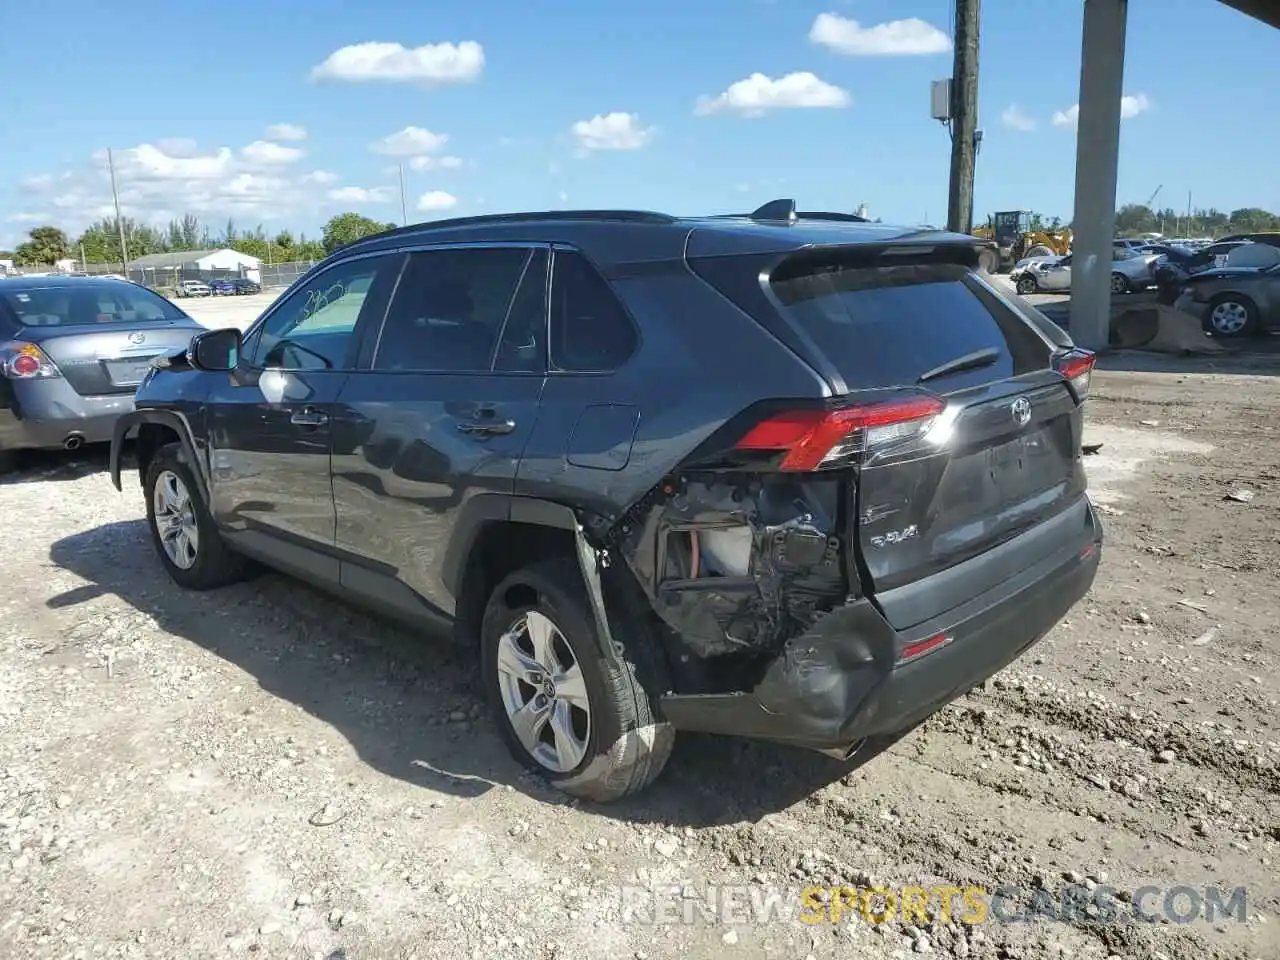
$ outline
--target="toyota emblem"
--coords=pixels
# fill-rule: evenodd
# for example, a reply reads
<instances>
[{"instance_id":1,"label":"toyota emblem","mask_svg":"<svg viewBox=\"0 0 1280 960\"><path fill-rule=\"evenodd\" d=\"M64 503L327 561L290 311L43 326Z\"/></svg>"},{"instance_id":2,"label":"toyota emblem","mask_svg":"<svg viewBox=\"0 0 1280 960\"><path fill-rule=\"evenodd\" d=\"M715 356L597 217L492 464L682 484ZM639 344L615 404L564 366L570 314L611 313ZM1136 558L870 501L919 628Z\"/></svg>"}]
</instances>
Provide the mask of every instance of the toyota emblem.
<instances>
[{"instance_id":1,"label":"toyota emblem","mask_svg":"<svg viewBox=\"0 0 1280 960\"><path fill-rule=\"evenodd\" d=\"M144 333L140 332L131 332L128 336L128 342L135 344L142 344L146 338Z\"/></svg>"},{"instance_id":2,"label":"toyota emblem","mask_svg":"<svg viewBox=\"0 0 1280 960\"><path fill-rule=\"evenodd\" d=\"M1024 426L1030 421L1032 413L1032 407L1030 401L1024 397L1019 397L1010 405L1010 413L1015 422L1020 426Z\"/></svg>"}]
</instances>

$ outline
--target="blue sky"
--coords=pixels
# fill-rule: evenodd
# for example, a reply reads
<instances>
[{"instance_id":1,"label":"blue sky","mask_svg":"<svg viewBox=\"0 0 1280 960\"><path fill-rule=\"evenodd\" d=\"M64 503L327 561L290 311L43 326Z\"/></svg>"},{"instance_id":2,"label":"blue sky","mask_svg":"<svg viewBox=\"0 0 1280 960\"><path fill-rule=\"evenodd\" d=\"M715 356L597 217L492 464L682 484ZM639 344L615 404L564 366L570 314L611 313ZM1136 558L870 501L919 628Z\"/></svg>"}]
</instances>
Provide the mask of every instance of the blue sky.
<instances>
[{"instance_id":1,"label":"blue sky","mask_svg":"<svg viewBox=\"0 0 1280 960\"><path fill-rule=\"evenodd\" d=\"M103 150L113 147L125 212L153 222L191 209L219 229L229 215L240 225L315 233L331 214L350 208L384 220L400 220L397 165L404 164L411 218L550 207L630 206L683 213L740 211L777 196L794 196L806 207L853 211L861 202L889 222L944 221L949 143L944 130L929 118L929 82L951 72L949 0L612 0L471 0L465 3L222 0L213 6L134 0L124 8L89 0L60 0L56 18L32 4L9 5L0 37L0 69L8 95L0 123L0 246L11 246L35 222L53 222L73 232L110 209ZM1212 0L1164 0L1131 4L1119 202L1143 202L1162 184L1158 204L1233 207L1280 209L1274 77L1280 34ZM1072 0L984 0L980 82L981 150L975 213L1016 207L1071 217L1075 137L1070 118L1079 83L1080 3Z\"/></svg>"}]
</instances>

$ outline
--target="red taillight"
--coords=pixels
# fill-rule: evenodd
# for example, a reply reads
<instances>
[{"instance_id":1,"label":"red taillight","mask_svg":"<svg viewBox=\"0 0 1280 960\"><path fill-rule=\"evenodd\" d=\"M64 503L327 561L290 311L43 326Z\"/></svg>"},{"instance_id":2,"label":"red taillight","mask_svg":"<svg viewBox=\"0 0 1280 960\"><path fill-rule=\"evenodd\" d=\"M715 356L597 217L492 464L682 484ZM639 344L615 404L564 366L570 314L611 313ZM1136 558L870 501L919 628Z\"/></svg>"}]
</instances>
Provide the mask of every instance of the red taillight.
<instances>
[{"instance_id":1,"label":"red taillight","mask_svg":"<svg viewBox=\"0 0 1280 960\"><path fill-rule=\"evenodd\" d=\"M13 379L48 378L61 376L57 368L36 344L19 341L0 343L0 375Z\"/></svg>"},{"instance_id":2,"label":"red taillight","mask_svg":"<svg viewBox=\"0 0 1280 960\"><path fill-rule=\"evenodd\" d=\"M904 647L899 657L899 662L904 662L915 659L950 643L953 638L946 634L938 634L930 638L909 644Z\"/></svg>"},{"instance_id":3,"label":"red taillight","mask_svg":"<svg viewBox=\"0 0 1280 960\"><path fill-rule=\"evenodd\" d=\"M34 356L24 354L16 357L11 364L11 371L18 376L27 377L36 375L40 369L40 363Z\"/></svg>"},{"instance_id":4,"label":"red taillight","mask_svg":"<svg viewBox=\"0 0 1280 960\"><path fill-rule=\"evenodd\" d=\"M1058 356L1054 362L1055 369L1069 381L1078 399L1082 401L1088 396L1092 370L1096 362L1096 355L1090 351L1078 348Z\"/></svg>"},{"instance_id":5,"label":"red taillight","mask_svg":"<svg viewBox=\"0 0 1280 960\"><path fill-rule=\"evenodd\" d=\"M934 396L913 396L826 410L794 410L774 415L753 427L736 445L738 449L786 452L779 469L790 471L811 471L868 451L886 443L922 434L945 408L943 401Z\"/></svg>"}]
</instances>

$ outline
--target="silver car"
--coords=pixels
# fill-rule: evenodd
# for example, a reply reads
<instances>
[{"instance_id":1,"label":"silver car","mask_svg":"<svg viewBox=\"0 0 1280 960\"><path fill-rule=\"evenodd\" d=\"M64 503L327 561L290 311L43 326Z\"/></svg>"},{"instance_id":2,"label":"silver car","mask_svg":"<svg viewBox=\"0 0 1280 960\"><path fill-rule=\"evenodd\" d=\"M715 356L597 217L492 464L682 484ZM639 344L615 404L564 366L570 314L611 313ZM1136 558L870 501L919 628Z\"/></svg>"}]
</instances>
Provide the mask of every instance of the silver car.
<instances>
[{"instance_id":1,"label":"silver car","mask_svg":"<svg viewBox=\"0 0 1280 960\"><path fill-rule=\"evenodd\" d=\"M1071 287L1071 274L1072 254L1049 261L1029 264L1021 270L1015 269L1010 276L1019 294L1068 292ZM1125 248L1113 248L1113 261L1111 265L1111 293L1121 294L1148 289L1153 283L1153 265L1159 256L1154 254L1137 254Z\"/></svg>"},{"instance_id":2,"label":"silver car","mask_svg":"<svg viewBox=\"0 0 1280 960\"><path fill-rule=\"evenodd\" d=\"M76 449L86 443L110 441L119 415L132 411L135 391L156 356L184 348L203 327L166 299L141 286L127 281L86 277L29 276L0 278L0 469L15 450L35 448Z\"/></svg>"}]
</instances>

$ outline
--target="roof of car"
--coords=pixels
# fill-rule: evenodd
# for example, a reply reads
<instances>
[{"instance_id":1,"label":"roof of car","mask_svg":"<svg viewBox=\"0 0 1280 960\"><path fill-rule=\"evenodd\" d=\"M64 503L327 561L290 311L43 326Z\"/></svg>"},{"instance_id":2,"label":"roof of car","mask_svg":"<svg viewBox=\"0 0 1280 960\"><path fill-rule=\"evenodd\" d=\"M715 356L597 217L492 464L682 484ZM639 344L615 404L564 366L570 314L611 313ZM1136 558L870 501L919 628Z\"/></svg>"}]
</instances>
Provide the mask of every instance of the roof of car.
<instances>
[{"instance_id":1,"label":"roof of car","mask_svg":"<svg viewBox=\"0 0 1280 960\"><path fill-rule=\"evenodd\" d=\"M11 275L3 278L0 289L25 288L29 289L95 285L116 285L130 282L117 277L84 275Z\"/></svg>"},{"instance_id":2,"label":"roof of car","mask_svg":"<svg viewBox=\"0 0 1280 960\"><path fill-rule=\"evenodd\" d=\"M648 211L618 210L543 211L458 218L410 225L367 237L345 248L344 252L394 249L410 243L501 242L559 242L582 247L599 263L621 263L690 257L759 253L782 253L810 247L857 244L948 243L983 244L980 238L933 229L872 223L852 214L796 211L794 201L773 201L751 214L682 217Z\"/></svg>"}]
</instances>

